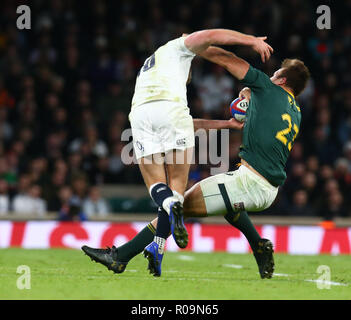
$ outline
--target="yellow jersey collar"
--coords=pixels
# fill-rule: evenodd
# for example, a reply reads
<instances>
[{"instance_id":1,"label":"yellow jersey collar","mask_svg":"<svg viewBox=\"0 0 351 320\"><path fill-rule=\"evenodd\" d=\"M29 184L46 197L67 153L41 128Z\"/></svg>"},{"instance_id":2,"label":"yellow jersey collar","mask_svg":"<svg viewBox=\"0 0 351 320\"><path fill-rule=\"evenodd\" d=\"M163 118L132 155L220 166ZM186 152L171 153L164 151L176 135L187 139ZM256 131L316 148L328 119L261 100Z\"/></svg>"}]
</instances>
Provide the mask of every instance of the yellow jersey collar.
<instances>
[{"instance_id":1,"label":"yellow jersey collar","mask_svg":"<svg viewBox=\"0 0 351 320\"><path fill-rule=\"evenodd\" d=\"M295 98L294 94L290 91L284 88L283 89L295 99Z\"/></svg>"}]
</instances>

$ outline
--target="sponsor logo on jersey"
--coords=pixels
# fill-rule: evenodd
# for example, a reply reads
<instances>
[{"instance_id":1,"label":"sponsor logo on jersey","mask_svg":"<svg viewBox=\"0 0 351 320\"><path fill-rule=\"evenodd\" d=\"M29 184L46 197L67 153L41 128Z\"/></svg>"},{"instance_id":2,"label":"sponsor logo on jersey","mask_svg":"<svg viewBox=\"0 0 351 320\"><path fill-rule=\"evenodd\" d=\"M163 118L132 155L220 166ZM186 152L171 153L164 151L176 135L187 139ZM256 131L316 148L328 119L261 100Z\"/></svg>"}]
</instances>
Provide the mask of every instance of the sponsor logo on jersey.
<instances>
[{"instance_id":1,"label":"sponsor logo on jersey","mask_svg":"<svg viewBox=\"0 0 351 320\"><path fill-rule=\"evenodd\" d=\"M138 141L136 141L136 145L138 148L140 150L144 152L144 147L142 143Z\"/></svg>"},{"instance_id":2,"label":"sponsor logo on jersey","mask_svg":"<svg viewBox=\"0 0 351 320\"><path fill-rule=\"evenodd\" d=\"M179 146L185 146L186 144L186 138L181 138L183 139L179 139L176 141L176 145Z\"/></svg>"}]
</instances>

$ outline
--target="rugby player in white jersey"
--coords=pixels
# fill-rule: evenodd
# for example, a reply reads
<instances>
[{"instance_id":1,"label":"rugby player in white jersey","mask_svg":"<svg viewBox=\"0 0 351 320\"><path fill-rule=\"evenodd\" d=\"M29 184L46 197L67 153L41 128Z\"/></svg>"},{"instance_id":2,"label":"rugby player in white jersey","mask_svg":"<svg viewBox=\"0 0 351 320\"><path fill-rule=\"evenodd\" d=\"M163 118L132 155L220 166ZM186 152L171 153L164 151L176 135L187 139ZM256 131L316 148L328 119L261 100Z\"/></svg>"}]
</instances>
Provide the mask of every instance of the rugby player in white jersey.
<instances>
[{"instance_id":1,"label":"rugby player in white jersey","mask_svg":"<svg viewBox=\"0 0 351 320\"><path fill-rule=\"evenodd\" d=\"M260 54L263 62L271 56L272 48L264 41L267 37L256 37L225 29L213 29L195 32L170 41L156 50L154 54L147 58L137 77L131 111L129 115L132 130L134 151L145 183L149 191L151 197L158 206L158 221L154 240L145 248L144 253L149 262L148 268L153 275L161 276L161 265L166 239L171 231L177 245L181 248L186 248L188 241L188 235L183 220L183 205L194 144L194 125L187 103L186 86L190 71L191 63L196 54L203 54L211 45L245 45L251 47ZM122 266L112 260L108 268L118 272ZM108 251L111 257L116 253ZM86 248L82 249L91 257ZM237 127L242 127L238 122Z\"/></svg>"}]
</instances>

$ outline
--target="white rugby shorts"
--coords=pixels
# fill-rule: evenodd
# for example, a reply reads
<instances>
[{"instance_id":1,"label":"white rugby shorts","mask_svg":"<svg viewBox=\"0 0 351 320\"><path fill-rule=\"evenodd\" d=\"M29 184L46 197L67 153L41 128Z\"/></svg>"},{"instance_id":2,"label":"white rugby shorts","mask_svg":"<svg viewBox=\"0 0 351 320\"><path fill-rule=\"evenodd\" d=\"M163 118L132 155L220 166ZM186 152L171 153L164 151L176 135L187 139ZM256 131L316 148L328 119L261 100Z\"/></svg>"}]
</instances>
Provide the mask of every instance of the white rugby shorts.
<instances>
[{"instance_id":1,"label":"white rugby shorts","mask_svg":"<svg viewBox=\"0 0 351 320\"><path fill-rule=\"evenodd\" d=\"M194 130L193 119L189 112L189 108L173 101L163 100L158 100L146 103L133 108L129 115L132 130L134 151L137 159L159 153L165 153L173 149L180 150L184 150L188 148L194 147Z\"/></svg>"},{"instance_id":2,"label":"white rugby shorts","mask_svg":"<svg viewBox=\"0 0 351 320\"><path fill-rule=\"evenodd\" d=\"M266 180L253 172L242 164L237 170L212 176L201 181L200 186L203 194L208 216L221 215L225 215L228 211L228 206L230 206L234 212L244 211L249 211L254 212L261 211L271 206L278 193L278 187L273 186Z\"/></svg>"}]
</instances>

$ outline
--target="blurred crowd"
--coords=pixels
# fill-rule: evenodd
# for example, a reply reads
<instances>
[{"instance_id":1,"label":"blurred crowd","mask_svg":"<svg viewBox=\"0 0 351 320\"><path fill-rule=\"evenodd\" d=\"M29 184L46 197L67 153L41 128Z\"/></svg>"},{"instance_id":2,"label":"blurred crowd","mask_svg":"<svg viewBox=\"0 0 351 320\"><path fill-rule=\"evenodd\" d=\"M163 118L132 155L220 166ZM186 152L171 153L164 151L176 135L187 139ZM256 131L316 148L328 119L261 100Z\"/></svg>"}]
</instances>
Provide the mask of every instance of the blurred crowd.
<instances>
[{"instance_id":1,"label":"blurred crowd","mask_svg":"<svg viewBox=\"0 0 351 320\"><path fill-rule=\"evenodd\" d=\"M27 1L32 13L31 30L17 30L16 25L16 1L4 0L1 5L0 18L0 214L10 211L43 215L48 211L59 212L60 220L70 220L74 216L84 220L95 215L104 215L110 210L107 201L101 197L100 187L105 184L143 184L137 165L123 163L121 153L128 141L121 141L122 132L129 127L128 114L137 72L147 57L159 46L183 33L209 28L229 28L255 35L266 35L275 52L270 61L263 65L251 49L240 47L228 48L271 76L285 57L301 58L311 70L312 78L306 90L299 98L302 114L301 134L296 141L287 168L288 178L273 206L267 210L270 214L307 216L314 215L330 219L335 216L351 216L351 133L351 21L347 15L351 8L351 0L331 4L332 25L330 30L319 30L316 26L318 2L298 0L277 1L269 0L227 0L217 1L187 0L171 1L151 0L139 1L121 0L111 1L37 0ZM197 58L193 62L192 82L188 87L189 106L194 117L217 119L229 119L229 103L238 95L242 86L220 67ZM241 139L240 132L233 131L230 135L230 170L236 167ZM210 165L192 165L189 185L209 176Z\"/></svg>"}]
</instances>

